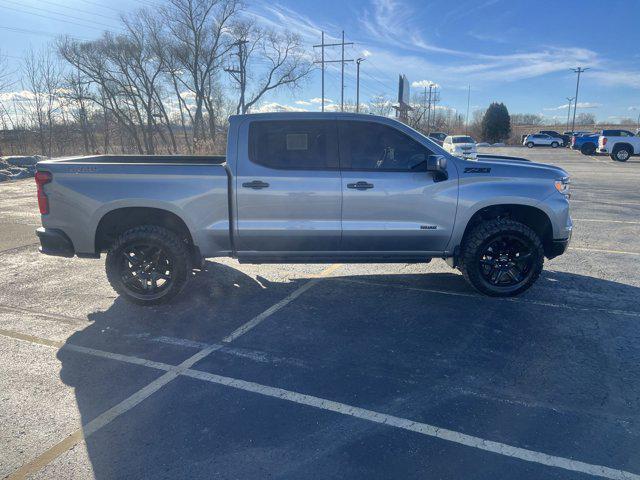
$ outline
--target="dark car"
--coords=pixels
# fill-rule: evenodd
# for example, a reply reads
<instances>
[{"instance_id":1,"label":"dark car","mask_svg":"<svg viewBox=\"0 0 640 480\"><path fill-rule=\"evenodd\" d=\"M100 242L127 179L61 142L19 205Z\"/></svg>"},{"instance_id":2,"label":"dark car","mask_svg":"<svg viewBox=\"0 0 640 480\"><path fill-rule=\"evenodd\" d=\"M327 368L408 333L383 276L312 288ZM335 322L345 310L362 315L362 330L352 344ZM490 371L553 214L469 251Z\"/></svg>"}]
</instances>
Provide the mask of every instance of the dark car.
<instances>
[{"instance_id":1,"label":"dark car","mask_svg":"<svg viewBox=\"0 0 640 480\"><path fill-rule=\"evenodd\" d=\"M438 145L442 146L445 138L448 136L446 133L440 132L432 132L427 136L431 139L435 141Z\"/></svg>"},{"instance_id":2,"label":"dark car","mask_svg":"<svg viewBox=\"0 0 640 480\"><path fill-rule=\"evenodd\" d=\"M568 146L570 143L570 136L565 134L560 134L559 132L555 131L547 130L543 130L545 131L539 131L540 134L545 134L549 135L553 137L560 138L563 140L563 146Z\"/></svg>"}]
</instances>

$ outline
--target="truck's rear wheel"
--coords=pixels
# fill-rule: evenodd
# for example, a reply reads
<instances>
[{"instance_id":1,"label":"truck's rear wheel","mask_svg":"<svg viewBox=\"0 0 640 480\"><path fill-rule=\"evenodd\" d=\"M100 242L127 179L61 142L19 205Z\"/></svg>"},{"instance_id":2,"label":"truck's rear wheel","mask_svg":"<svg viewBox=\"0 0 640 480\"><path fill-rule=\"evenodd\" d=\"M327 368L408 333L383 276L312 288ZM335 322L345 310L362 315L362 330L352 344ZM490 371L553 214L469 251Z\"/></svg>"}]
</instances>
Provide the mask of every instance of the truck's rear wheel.
<instances>
[{"instance_id":1,"label":"truck's rear wheel","mask_svg":"<svg viewBox=\"0 0 640 480\"><path fill-rule=\"evenodd\" d=\"M152 305L167 302L178 294L186 284L191 267L189 248L173 231L157 226L147 225L130 229L119 236L107 254L106 261L106 271L108 280L116 292L132 302L143 305Z\"/></svg>"},{"instance_id":2,"label":"truck's rear wheel","mask_svg":"<svg viewBox=\"0 0 640 480\"><path fill-rule=\"evenodd\" d=\"M527 142L526 145L528 148L532 148L534 147L534 143L532 142Z\"/></svg>"},{"instance_id":3,"label":"truck's rear wheel","mask_svg":"<svg viewBox=\"0 0 640 480\"><path fill-rule=\"evenodd\" d=\"M583 155L592 155L596 153L596 148L595 144L591 143L586 143L581 146L580 150Z\"/></svg>"},{"instance_id":4,"label":"truck's rear wheel","mask_svg":"<svg viewBox=\"0 0 640 480\"><path fill-rule=\"evenodd\" d=\"M523 292L532 286L538 278L543 268L544 254L542 243L538 235L529 227L519 222L505 218L488 221L477 226L470 232L464 243L461 254L460 268L465 278L475 289L489 296L514 296Z\"/></svg>"}]
</instances>

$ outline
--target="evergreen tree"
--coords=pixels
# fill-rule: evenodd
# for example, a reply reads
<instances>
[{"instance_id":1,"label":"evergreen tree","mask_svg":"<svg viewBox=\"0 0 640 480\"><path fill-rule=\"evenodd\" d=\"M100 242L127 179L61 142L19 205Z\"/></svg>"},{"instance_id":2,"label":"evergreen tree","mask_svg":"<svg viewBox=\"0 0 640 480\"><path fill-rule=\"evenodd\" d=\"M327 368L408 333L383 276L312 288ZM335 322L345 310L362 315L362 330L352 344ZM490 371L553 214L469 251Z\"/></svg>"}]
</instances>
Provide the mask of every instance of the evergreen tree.
<instances>
[{"instance_id":1,"label":"evergreen tree","mask_svg":"<svg viewBox=\"0 0 640 480\"><path fill-rule=\"evenodd\" d=\"M503 103L494 102L489 106L484 115L482 122L482 136L485 141L492 143L506 140L509 137L511 130L510 116L506 107Z\"/></svg>"}]
</instances>

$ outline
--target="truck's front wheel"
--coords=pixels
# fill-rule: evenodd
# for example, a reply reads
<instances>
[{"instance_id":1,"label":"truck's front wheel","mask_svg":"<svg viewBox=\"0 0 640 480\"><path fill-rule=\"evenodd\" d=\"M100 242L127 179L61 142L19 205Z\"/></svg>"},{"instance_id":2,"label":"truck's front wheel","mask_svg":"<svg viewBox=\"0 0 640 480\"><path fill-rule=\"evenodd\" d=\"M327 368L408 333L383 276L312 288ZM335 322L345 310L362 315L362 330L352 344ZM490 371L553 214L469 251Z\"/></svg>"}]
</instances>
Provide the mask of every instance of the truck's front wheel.
<instances>
[{"instance_id":1,"label":"truck's front wheel","mask_svg":"<svg viewBox=\"0 0 640 480\"><path fill-rule=\"evenodd\" d=\"M480 224L474 227L465 240L461 253L460 268L465 278L475 289L489 296L514 296L523 292L533 285L538 278L543 268L544 254L542 243L538 235L529 227L519 222L506 218L498 218Z\"/></svg>"},{"instance_id":2,"label":"truck's front wheel","mask_svg":"<svg viewBox=\"0 0 640 480\"><path fill-rule=\"evenodd\" d=\"M143 305L152 305L167 302L182 290L187 281L190 270L190 258L188 246L173 231L157 226L147 225L130 229L118 237L107 254L106 263L106 272L108 280L116 292L132 302Z\"/></svg>"}]
</instances>

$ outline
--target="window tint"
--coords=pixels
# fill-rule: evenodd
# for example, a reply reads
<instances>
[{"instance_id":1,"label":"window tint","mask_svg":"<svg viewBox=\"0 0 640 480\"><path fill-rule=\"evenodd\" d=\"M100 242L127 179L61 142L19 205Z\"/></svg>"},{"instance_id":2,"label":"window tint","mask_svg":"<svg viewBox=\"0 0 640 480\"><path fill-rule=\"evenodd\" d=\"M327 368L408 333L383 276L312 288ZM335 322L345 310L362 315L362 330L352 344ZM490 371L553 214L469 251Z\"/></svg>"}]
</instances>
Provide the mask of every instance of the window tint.
<instances>
[{"instance_id":1,"label":"window tint","mask_svg":"<svg viewBox=\"0 0 640 480\"><path fill-rule=\"evenodd\" d=\"M340 155L343 162L343 168L355 170L385 170L408 171L419 164L426 161L431 152L424 146L403 133L389 126L370 122L339 122L340 140Z\"/></svg>"},{"instance_id":2,"label":"window tint","mask_svg":"<svg viewBox=\"0 0 640 480\"><path fill-rule=\"evenodd\" d=\"M473 138L466 136L462 137L454 137L453 139L453 143L475 143L475 141L473 139Z\"/></svg>"},{"instance_id":3,"label":"window tint","mask_svg":"<svg viewBox=\"0 0 640 480\"><path fill-rule=\"evenodd\" d=\"M338 169L337 135L335 122L319 121L264 121L251 123L249 131L249 155L252 162L271 168L280 169L305 169L309 170L326 169Z\"/></svg>"}]
</instances>

